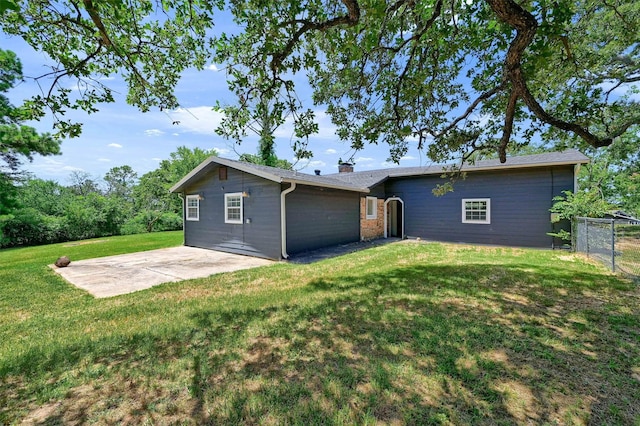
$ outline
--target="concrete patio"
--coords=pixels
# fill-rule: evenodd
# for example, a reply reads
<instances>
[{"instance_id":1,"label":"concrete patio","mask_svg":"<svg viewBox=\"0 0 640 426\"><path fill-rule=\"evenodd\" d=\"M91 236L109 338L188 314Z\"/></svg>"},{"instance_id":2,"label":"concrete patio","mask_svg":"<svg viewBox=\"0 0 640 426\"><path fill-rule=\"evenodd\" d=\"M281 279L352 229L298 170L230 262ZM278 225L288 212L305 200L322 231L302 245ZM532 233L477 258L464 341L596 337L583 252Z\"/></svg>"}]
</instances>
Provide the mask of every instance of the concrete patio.
<instances>
[{"instance_id":1,"label":"concrete patio","mask_svg":"<svg viewBox=\"0 0 640 426\"><path fill-rule=\"evenodd\" d=\"M251 268L273 264L270 260L191 247L182 246L177 247L77 261L72 260L69 266L62 268L50 265L52 269L73 285L85 290L97 298L111 297L146 289L164 283L204 277L219 273Z\"/></svg>"}]
</instances>

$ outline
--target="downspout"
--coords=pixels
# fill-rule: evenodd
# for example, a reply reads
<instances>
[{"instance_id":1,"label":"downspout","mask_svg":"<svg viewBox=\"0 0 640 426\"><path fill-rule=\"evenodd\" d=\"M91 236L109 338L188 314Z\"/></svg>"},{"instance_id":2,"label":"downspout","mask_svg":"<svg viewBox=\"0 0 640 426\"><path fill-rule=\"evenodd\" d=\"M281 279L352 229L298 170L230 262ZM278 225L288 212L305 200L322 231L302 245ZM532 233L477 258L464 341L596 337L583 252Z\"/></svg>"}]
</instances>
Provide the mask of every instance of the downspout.
<instances>
[{"instance_id":1,"label":"downspout","mask_svg":"<svg viewBox=\"0 0 640 426\"><path fill-rule=\"evenodd\" d=\"M186 242L185 227L185 199L183 198L183 194L179 192L180 193L177 193L182 202L182 215L183 221L182 225L183 235L183 244L184 246Z\"/></svg>"},{"instance_id":2,"label":"downspout","mask_svg":"<svg viewBox=\"0 0 640 426\"><path fill-rule=\"evenodd\" d=\"M287 253L286 235L287 237L286 228L286 204L285 199L286 195L292 192L296 189L296 183L292 182L290 187L281 192L281 239L281 252L282 258L286 259L290 256Z\"/></svg>"}]
</instances>

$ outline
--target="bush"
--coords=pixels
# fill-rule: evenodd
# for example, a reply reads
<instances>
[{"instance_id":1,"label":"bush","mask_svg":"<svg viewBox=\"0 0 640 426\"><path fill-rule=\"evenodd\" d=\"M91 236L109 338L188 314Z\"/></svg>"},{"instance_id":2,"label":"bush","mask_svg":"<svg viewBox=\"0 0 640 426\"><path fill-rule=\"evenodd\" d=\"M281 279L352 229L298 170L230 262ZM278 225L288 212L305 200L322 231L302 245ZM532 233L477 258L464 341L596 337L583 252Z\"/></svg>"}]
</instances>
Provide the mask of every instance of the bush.
<instances>
[{"instance_id":1,"label":"bush","mask_svg":"<svg viewBox=\"0 0 640 426\"><path fill-rule=\"evenodd\" d=\"M15 211L13 214L0 217L0 247L8 247L24 245L36 245L53 243L63 241L67 239L63 218L45 215L32 208L26 208Z\"/></svg>"}]
</instances>

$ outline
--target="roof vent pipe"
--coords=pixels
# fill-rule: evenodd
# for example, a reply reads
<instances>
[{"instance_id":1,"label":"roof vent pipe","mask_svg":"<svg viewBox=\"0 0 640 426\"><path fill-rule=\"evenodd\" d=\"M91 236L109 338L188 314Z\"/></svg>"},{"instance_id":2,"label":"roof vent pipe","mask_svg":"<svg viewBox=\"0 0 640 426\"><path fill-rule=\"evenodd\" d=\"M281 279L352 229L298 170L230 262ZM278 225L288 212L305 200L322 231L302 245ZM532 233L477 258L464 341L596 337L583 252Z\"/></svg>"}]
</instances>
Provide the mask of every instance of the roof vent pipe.
<instances>
[{"instance_id":1,"label":"roof vent pipe","mask_svg":"<svg viewBox=\"0 0 640 426\"><path fill-rule=\"evenodd\" d=\"M315 175L320 176L321 172L321 170L320 169L316 169L314 170L315 174Z\"/></svg>"}]
</instances>

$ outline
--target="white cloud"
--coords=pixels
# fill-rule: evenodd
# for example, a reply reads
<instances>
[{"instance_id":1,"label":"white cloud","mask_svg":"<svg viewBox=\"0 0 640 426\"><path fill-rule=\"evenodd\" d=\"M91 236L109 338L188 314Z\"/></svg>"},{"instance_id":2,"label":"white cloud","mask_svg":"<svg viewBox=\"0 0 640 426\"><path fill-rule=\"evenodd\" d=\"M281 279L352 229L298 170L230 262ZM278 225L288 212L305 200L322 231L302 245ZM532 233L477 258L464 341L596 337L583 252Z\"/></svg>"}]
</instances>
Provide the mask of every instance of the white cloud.
<instances>
[{"instance_id":1,"label":"white cloud","mask_svg":"<svg viewBox=\"0 0 640 426\"><path fill-rule=\"evenodd\" d=\"M96 161L103 162L111 162L111 160L107 158L100 158Z\"/></svg>"},{"instance_id":2,"label":"white cloud","mask_svg":"<svg viewBox=\"0 0 640 426\"><path fill-rule=\"evenodd\" d=\"M316 161L310 161L307 166L308 167L325 167L326 165L326 163L325 162L318 160L314 160Z\"/></svg>"},{"instance_id":3,"label":"white cloud","mask_svg":"<svg viewBox=\"0 0 640 426\"><path fill-rule=\"evenodd\" d=\"M325 154L335 154L338 152L334 149L330 149L332 148L325 150Z\"/></svg>"},{"instance_id":4,"label":"white cloud","mask_svg":"<svg viewBox=\"0 0 640 426\"><path fill-rule=\"evenodd\" d=\"M410 155L405 155L400 158L400 160L415 160L418 158Z\"/></svg>"},{"instance_id":5,"label":"white cloud","mask_svg":"<svg viewBox=\"0 0 640 426\"><path fill-rule=\"evenodd\" d=\"M124 147L120 144L115 143L111 143L107 145L109 147L116 148L120 148Z\"/></svg>"},{"instance_id":6,"label":"white cloud","mask_svg":"<svg viewBox=\"0 0 640 426\"><path fill-rule=\"evenodd\" d=\"M157 157L153 157L153 158L150 159L152 160L158 162L162 161L162 159Z\"/></svg>"},{"instance_id":7,"label":"white cloud","mask_svg":"<svg viewBox=\"0 0 640 426\"><path fill-rule=\"evenodd\" d=\"M172 133L172 136L180 136L179 133Z\"/></svg>"},{"instance_id":8,"label":"white cloud","mask_svg":"<svg viewBox=\"0 0 640 426\"><path fill-rule=\"evenodd\" d=\"M219 155L222 155L230 153L231 151L230 149L221 147L214 147L214 148Z\"/></svg>"},{"instance_id":9,"label":"white cloud","mask_svg":"<svg viewBox=\"0 0 640 426\"><path fill-rule=\"evenodd\" d=\"M330 117L322 110L314 110L316 122L318 123L319 129L318 133L311 136L312 139L321 140L331 140L333 141L338 139L336 135L336 126L331 121ZM294 134L293 120L290 116L274 133L275 137L291 139Z\"/></svg>"},{"instance_id":10,"label":"white cloud","mask_svg":"<svg viewBox=\"0 0 640 426\"><path fill-rule=\"evenodd\" d=\"M194 133L209 135L215 135L215 129L219 124L223 118L223 114L212 109L212 106L197 106L199 107L184 108L180 108L170 113L170 117L176 124L176 129L183 132Z\"/></svg>"},{"instance_id":11,"label":"white cloud","mask_svg":"<svg viewBox=\"0 0 640 426\"><path fill-rule=\"evenodd\" d=\"M163 135L165 132L159 129L148 129L144 131L144 134L149 137L155 137Z\"/></svg>"},{"instance_id":12,"label":"white cloud","mask_svg":"<svg viewBox=\"0 0 640 426\"><path fill-rule=\"evenodd\" d=\"M216 72L221 70L214 64L211 64L205 68L208 70L210 70Z\"/></svg>"},{"instance_id":13,"label":"white cloud","mask_svg":"<svg viewBox=\"0 0 640 426\"><path fill-rule=\"evenodd\" d=\"M363 163L370 163L375 161L375 159L370 157L357 157L359 158L354 159L354 161L356 164Z\"/></svg>"},{"instance_id":14,"label":"white cloud","mask_svg":"<svg viewBox=\"0 0 640 426\"><path fill-rule=\"evenodd\" d=\"M77 167L68 165L63 162L50 158L42 158L41 160L32 164L30 168L36 169L36 170L53 175L65 175L75 171L84 171L84 169Z\"/></svg>"}]
</instances>

